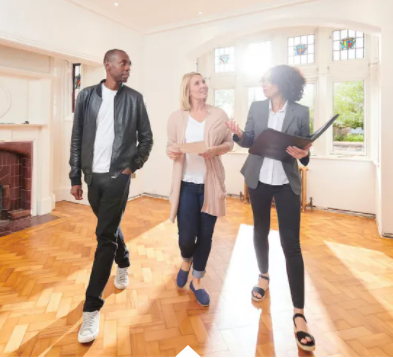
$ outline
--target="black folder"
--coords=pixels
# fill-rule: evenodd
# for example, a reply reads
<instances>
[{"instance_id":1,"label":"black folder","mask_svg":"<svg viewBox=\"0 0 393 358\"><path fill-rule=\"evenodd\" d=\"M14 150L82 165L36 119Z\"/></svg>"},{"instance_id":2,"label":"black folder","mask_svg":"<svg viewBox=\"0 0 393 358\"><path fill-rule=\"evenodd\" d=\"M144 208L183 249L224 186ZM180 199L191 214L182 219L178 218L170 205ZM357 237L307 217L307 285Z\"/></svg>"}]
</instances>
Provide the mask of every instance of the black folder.
<instances>
[{"instance_id":1,"label":"black folder","mask_svg":"<svg viewBox=\"0 0 393 358\"><path fill-rule=\"evenodd\" d=\"M339 114L337 114L329 120L325 125L320 128L312 135L308 137L301 137L288 134L269 128L263 131L253 144L249 150L249 153L269 158L286 162L292 161L293 157L289 155L286 151L289 146L292 146L300 148L304 148L311 143L312 143L322 135L332 124L338 118Z\"/></svg>"}]
</instances>

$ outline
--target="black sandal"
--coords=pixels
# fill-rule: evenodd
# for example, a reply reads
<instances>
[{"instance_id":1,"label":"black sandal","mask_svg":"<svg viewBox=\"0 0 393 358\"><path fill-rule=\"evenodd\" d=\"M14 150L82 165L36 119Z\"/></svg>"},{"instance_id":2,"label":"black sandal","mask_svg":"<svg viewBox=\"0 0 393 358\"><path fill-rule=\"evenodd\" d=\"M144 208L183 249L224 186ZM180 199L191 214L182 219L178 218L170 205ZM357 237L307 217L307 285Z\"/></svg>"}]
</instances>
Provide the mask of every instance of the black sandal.
<instances>
[{"instance_id":1,"label":"black sandal","mask_svg":"<svg viewBox=\"0 0 393 358\"><path fill-rule=\"evenodd\" d=\"M296 336L297 344L302 350L310 352L315 350L315 341L314 337L310 334L306 332L302 331L298 331L296 326L295 319L299 317L303 318L306 323L307 323L307 321L304 315L298 313L293 316L294 327L294 331ZM311 341L304 344L300 340L305 339L310 337Z\"/></svg>"},{"instance_id":2,"label":"black sandal","mask_svg":"<svg viewBox=\"0 0 393 358\"><path fill-rule=\"evenodd\" d=\"M251 297L254 301L258 302L262 301L265 297L267 289L266 290L266 291L262 288L257 286L254 286L251 293ZM261 274L259 274L259 278L262 278L270 282L270 278ZM259 298L254 295L254 292L259 294L263 297Z\"/></svg>"}]
</instances>

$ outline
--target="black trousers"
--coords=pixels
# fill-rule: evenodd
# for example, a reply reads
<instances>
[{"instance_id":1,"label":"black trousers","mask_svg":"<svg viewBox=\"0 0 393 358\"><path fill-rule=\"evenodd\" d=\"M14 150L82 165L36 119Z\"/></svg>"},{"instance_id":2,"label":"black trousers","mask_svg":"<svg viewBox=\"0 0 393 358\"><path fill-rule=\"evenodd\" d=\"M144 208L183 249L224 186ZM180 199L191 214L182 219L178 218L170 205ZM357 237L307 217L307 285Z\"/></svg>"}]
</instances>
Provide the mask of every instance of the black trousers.
<instances>
[{"instance_id":1,"label":"black trousers","mask_svg":"<svg viewBox=\"0 0 393 358\"><path fill-rule=\"evenodd\" d=\"M269 268L269 246L268 237L270 230L270 218L272 199L274 199L278 217L281 244L286 260L286 266L293 304L295 308L304 309L304 266L300 243L300 196L295 194L291 189L289 184L278 186L267 185L259 182L258 187L254 189L249 188L249 192L251 201L254 219L254 243L259 269L262 274L267 273Z\"/></svg>"},{"instance_id":2,"label":"black trousers","mask_svg":"<svg viewBox=\"0 0 393 358\"><path fill-rule=\"evenodd\" d=\"M125 243L123 235L119 226L125 209L128 197L130 181L130 175L125 174L121 174L116 178L112 178L109 173L94 173L92 182L89 186L88 191L88 198L92 208L98 220L96 230L97 242L98 242L89 283L86 293L86 299L83 310L85 312L92 312L101 309L104 303L102 298L102 294L109 279L114 260L120 268L130 267L129 253Z\"/></svg>"}]
</instances>

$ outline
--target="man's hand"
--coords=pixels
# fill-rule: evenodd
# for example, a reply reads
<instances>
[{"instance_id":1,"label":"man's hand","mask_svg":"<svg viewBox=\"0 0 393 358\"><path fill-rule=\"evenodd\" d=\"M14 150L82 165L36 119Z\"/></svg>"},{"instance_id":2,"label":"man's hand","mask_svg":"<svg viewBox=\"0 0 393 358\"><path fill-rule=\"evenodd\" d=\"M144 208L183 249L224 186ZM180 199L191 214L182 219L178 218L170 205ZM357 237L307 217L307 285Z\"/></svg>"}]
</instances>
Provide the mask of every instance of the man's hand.
<instances>
[{"instance_id":1,"label":"man's hand","mask_svg":"<svg viewBox=\"0 0 393 358\"><path fill-rule=\"evenodd\" d=\"M217 155L217 147L211 147L205 152L198 155L201 156L205 158L206 159L210 159Z\"/></svg>"},{"instance_id":2,"label":"man's hand","mask_svg":"<svg viewBox=\"0 0 393 358\"><path fill-rule=\"evenodd\" d=\"M76 185L72 186L70 193L74 196L76 200L81 200L83 199L82 195L83 195L82 185Z\"/></svg>"},{"instance_id":3,"label":"man's hand","mask_svg":"<svg viewBox=\"0 0 393 358\"><path fill-rule=\"evenodd\" d=\"M289 154L293 157L297 159L301 159L308 156L309 154L309 149L311 148L312 144L309 144L308 146L303 149L302 149L295 147L288 147L286 151Z\"/></svg>"},{"instance_id":4,"label":"man's hand","mask_svg":"<svg viewBox=\"0 0 393 358\"><path fill-rule=\"evenodd\" d=\"M132 170L130 168L126 168L122 171L122 175L123 174L131 175L132 174Z\"/></svg>"}]
</instances>

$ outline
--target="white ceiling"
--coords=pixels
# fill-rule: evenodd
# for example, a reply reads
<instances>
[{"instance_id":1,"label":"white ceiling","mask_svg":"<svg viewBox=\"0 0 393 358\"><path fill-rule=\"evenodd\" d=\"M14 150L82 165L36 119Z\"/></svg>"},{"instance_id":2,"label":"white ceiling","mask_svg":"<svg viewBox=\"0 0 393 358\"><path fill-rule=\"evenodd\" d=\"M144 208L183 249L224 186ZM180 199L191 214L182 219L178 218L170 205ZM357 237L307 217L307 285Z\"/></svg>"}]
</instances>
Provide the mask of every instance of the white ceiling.
<instances>
[{"instance_id":1,"label":"white ceiling","mask_svg":"<svg viewBox=\"0 0 393 358\"><path fill-rule=\"evenodd\" d=\"M304 2L301 0L69 0L95 12L103 15L144 33L150 33L187 25L229 17L250 12L258 11L291 3ZM118 6L113 5L117 2ZM202 12L201 16L198 12Z\"/></svg>"}]
</instances>

